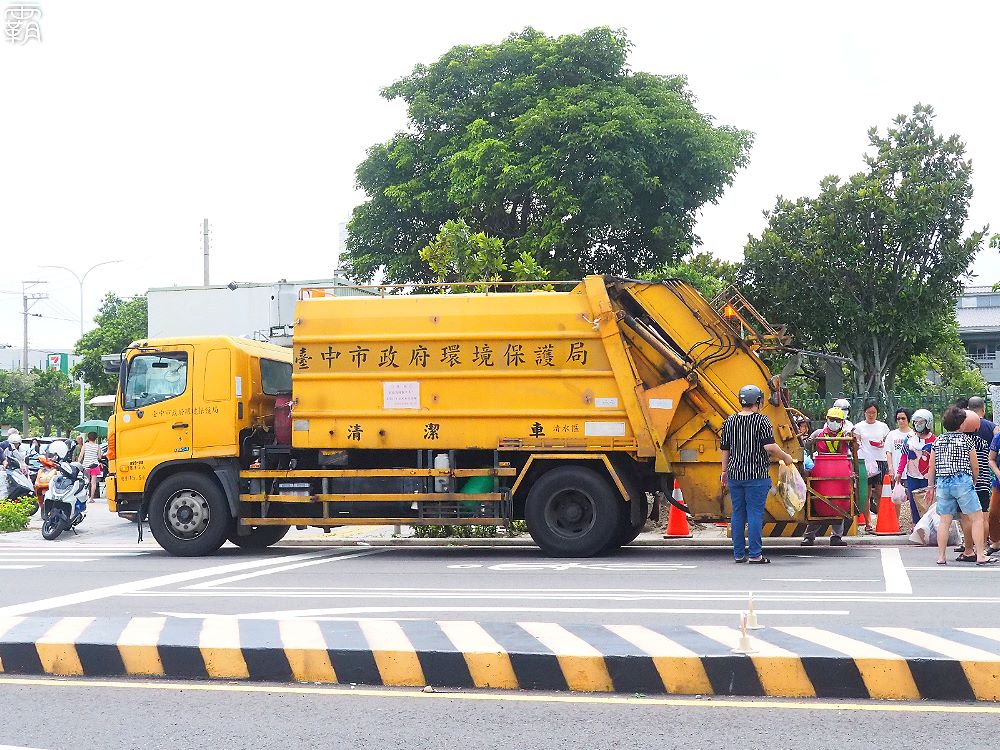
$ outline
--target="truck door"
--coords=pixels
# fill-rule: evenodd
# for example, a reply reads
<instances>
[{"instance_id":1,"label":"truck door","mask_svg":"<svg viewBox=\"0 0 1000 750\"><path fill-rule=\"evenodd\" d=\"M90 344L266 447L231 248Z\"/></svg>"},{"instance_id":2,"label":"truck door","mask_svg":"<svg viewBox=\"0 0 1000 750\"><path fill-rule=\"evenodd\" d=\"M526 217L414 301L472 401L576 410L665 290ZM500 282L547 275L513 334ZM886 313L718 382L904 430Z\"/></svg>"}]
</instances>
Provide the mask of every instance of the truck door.
<instances>
[{"instance_id":1,"label":"truck door","mask_svg":"<svg viewBox=\"0 0 1000 750\"><path fill-rule=\"evenodd\" d=\"M118 476L122 491L142 491L148 473L161 463L190 457L193 443L193 347L182 345L156 351L141 351L128 361L120 411L116 421L116 437L119 460Z\"/></svg>"}]
</instances>

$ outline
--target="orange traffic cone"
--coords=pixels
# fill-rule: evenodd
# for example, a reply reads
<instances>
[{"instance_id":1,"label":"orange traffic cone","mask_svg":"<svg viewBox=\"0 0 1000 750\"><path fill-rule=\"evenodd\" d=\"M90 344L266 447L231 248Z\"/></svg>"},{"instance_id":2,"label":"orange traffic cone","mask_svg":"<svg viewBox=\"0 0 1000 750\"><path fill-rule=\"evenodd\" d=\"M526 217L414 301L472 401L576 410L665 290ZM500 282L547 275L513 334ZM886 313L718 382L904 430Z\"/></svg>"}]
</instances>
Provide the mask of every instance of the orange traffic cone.
<instances>
[{"instance_id":1,"label":"orange traffic cone","mask_svg":"<svg viewBox=\"0 0 1000 750\"><path fill-rule=\"evenodd\" d=\"M899 525L897 513L895 505L892 500L892 491L889 476L886 474L883 479L883 484L878 509L875 533L879 535L901 535L902 532Z\"/></svg>"},{"instance_id":2,"label":"orange traffic cone","mask_svg":"<svg viewBox=\"0 0 1000 750\"><path fill-rule=\"evenodd\" d=\"M667 526L663 535L664 538L691 538L692 535L686 514L673 504L670 507ZM675 479L672 495L673 499L680 503L684 503L682 491L677 480Z\"/></svg>"}]
</instances>

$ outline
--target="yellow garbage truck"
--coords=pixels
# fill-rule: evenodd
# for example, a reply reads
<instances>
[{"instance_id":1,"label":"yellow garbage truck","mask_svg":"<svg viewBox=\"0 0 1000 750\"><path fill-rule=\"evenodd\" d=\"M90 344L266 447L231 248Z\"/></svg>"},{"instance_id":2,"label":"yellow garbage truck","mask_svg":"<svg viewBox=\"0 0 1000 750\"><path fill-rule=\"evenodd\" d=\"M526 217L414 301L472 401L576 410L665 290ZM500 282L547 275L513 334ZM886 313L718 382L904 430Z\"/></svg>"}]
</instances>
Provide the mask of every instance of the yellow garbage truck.
<instances>
[{"instance_id":1,"label":"yellow garbage truck","mask_svg":"<svg viewBox=\"0 0 1000 750\"><path fill-rule=\"evenodd\" d=\"M112 511L146 518L159 545L175 555L210 555L228 539L242 547L259 548L278 542L291 526L504 524L523 518L534 541L549 556L587 557L609 552L635 539L650 513L649 495L669 495L676 479L691 517L702 522L727 520L731 508L720 484L719 433L726 415L738 410L737 391L751 382L769 396L763 406L782 448L798 458L801 452L779 382L760 357L782 340L736 293L710 304L689 284L676 280L652 282L591 275L564 291L397 294L340 297L321 289L304 289L296 308L292 349L226 336L134 341L122 354L116 407L109 425L108 500ZM781 518L780 503L768 504L773 517Z\"/></svg>"}]
</instances>

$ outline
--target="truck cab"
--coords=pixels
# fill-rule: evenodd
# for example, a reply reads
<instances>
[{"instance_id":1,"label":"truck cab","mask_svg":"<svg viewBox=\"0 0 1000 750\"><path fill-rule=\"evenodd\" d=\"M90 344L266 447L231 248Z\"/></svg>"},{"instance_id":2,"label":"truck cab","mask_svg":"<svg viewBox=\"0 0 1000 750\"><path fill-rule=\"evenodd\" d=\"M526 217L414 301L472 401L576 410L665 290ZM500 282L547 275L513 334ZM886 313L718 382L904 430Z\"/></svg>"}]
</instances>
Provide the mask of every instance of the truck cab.
<instances>
[{"instance_id":1,"label":"truck cab","mask_svg":"<svg viewBox=\"0 0 1000 750\"><path fill-rule=\"evenodd\" d=\"M291 351L283 347L234 337L216 336L180 338L133 342L122 355L116 408L109 422L109 475L107 485L109 508L121 514L136 514L147 510L149 500L160 484L180 472L201 474L211 480L221 482L234 513L239 495L230 478L242 459L246 462L255 445L273 441L275 399L291 394Z\"/></svg>"}]
</instances>

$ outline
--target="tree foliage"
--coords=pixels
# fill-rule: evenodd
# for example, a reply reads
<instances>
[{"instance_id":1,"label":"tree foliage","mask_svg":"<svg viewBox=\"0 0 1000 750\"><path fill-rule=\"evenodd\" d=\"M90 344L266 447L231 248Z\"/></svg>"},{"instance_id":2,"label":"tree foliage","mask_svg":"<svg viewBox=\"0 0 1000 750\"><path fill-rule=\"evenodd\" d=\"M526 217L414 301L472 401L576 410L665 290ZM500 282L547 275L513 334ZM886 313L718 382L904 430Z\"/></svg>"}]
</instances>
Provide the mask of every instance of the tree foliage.
<instances>
[{"instance_id":1,"label":"tree foliage","mask_svg":"<svg viewBox=\"0 0 1000 750\"><path fill-rule=\"evenodd\" d=\"M57 434L67 434L78 422L79 387L60 371L33 369L29 372L0 370L0 424L22 426L23 406L28 407L31 436Z\"/></svg>"},{"instance_id":2,"label":"tree foliage","mask_svg":"<svg viewBox=\"0 0 1000 750\"><path fill-rule=\"evenodd\" d=\"M508 251L502 239L488 236L485 232L473 233L463 220L454 221L448 220L432 242L419 251L419 257L427 263L434 275L434 281L449 283L472 282L497 282L509 277L516 281L544 280L548 274L526 251L515 256ZM471 285L470 289L481 290L486 288L488 284ZM469 291L464 287L454 287L454 291Z\"/></svg>"},{"instance_id":3,"label":"tree foliage","mask_svg":"<svg viewBox=\"0 0 1000 750\"><path fill-rule=\"evenodd\" d=\"M952 314L944 323L940 339L934 348L914 355L901 366L895 384L896 390L925 393L936 391L945 394L961 393L982 395L988 392L988 386L979 368L967 358L965 347L960 337L956 316Z\"/></svg>"},{"instance_id":4,"label":"tree foliage","mask_svg":"<svg viewBox=\"0 0 1000 750\"><path fill-rule=\"evenodd\" d=\"M714 124L698 111L684 76L660 76L628 70L629 41L623 32L604 28L553 38L529 28L495 45L456 46L431 65L417 65L411 74L383 90L383 97L407 102L409 129L370 149L355 178L369 198L353 211L347 243L349 272L355 279L370 279L381 270L389 283L429 282L435 274L417 255L449 220L462 219L473 231L501 240L514 256L526 254L558 279L578 278L590 271L634 276L680 258L698 242L692 230L699 207L717 200L745 160L752 139L748 132ZM513 265L500 274L511 279Z\"/></svg>"},{"instance_id":5,"label":"tree foliage","mask_svg":"<svg viewBox=\"0 0 1000 750\"><path fill-rule=\"evenodd\" d=\"M747 295L759 310L777 322L787 323L799 346L851 358L855 392L877 394L893 389L902 365L918 354L934 351L946 340L956 300L986 231L963 234L972 192L971 165L964 157L966 147L956 135L944 137L935 133L933 108L917 104L910 115L899 115L883 136L873 127L868 134L873 152L865 156L866 169L844 181L833 175L822 180L817 198L778 199L761 237L748 239L743 273Z\"/></svg>"},{"instance_id":6,"label":"tree foliage","mask_svg":"<svg viewBox=\"0 0 1000 750\"><path fill-rule=\"evenodd\" d=\"M148 321L147 300L145 295L123 299L110 291L104 298L94 320L96 327L89 331L77 342L75 353L81 357L73 372L73 376L78 379L82 375L88 386L89 393L96 395L115 393L117 386L117 375L105 373L101 361L101 355L120 353L129 343L147 337Z\"/></svg>"},{"instance_id":7,"label":"tree foliage","mask_svg":"<svg viewBox=\"0 0 1000 750\"><path fill-rule=\"evenodd\" d=\"M675 278L691 283L709 302L721 294L729 285L739 283L741 271L741 263L721 260L708 251L697 251L677 261L666 264L653 271L642 274L640 278L651 280Z\"/></svg>"}]
</instances>

